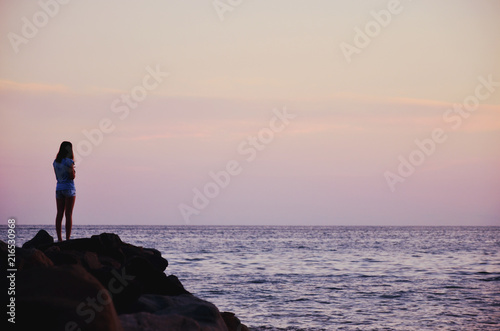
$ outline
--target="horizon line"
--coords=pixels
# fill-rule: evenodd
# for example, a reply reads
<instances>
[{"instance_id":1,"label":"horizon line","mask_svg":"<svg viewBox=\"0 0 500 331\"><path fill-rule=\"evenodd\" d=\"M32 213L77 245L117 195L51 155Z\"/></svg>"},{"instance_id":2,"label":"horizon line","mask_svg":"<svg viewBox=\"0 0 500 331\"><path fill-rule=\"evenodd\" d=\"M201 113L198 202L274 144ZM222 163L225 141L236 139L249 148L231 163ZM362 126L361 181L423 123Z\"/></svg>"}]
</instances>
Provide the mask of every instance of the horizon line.
<instances>
[{"instance_id":1,"label":"horizon line","mask_svg":"<svg viewBox=\"0 0 500 331\"><path fill-rule=\"evenodd\" d=\"M341 225L343 224L335 225L300 225L296 224L288 225L279 224L273 225L251 225L241 224L237 225L225 224L227 225L221 224L165 224L166 225L158 224L81 224L77 225L73 225L73 229L76 226L144 226L167 227L214 227L500 227L500 225ZM16 227L21 226L54 226L54 224L20 224L16 223ZM0 224L3 226L8 227L8 224Z\"/></svg>"}]
</instances>

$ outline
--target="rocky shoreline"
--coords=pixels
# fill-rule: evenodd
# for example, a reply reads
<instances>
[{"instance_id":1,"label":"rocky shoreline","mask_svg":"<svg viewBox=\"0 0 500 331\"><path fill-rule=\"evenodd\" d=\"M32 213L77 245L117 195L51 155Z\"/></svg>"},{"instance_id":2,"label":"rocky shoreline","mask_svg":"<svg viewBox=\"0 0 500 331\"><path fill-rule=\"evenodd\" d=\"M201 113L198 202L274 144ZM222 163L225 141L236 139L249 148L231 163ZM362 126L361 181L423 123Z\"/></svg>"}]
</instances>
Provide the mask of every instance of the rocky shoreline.
<instances>
[{"instance_id":1,"label":"rocky shoreline","mask_svg":"<svg viewBox=\"0 0 500 331\"><path fill-rule=\"evenodd\" d=\"M87 238L74 239L57 243L45 230L40 230L34 238L24 244L22 248L16 246L16 329L31 329L34 325L40 330L121 330L125 331L146 330L169 330L244 331L249 329L232 313L219 311L217 307L211 303L198 298L188 292L176 276L164 274L169 262L155 249L139 247L121 241L118 235L111 233L104 233ZM4 265L7 260L7 243L0 241L1 260Z\"/></svg>"}]
</instances>

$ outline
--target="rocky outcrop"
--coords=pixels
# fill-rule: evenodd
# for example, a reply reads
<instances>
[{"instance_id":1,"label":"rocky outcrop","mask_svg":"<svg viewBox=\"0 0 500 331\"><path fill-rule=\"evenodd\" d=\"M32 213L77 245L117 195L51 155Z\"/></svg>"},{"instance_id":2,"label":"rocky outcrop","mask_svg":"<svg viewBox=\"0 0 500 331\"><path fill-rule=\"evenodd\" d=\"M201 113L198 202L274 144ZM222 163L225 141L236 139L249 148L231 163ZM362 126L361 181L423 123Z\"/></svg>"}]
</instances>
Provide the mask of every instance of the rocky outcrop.
<instances>
[{"instance_id":1,"label":"rocky outcrop","mask_svg":"<svg viewBox=\"0 0 500 331\"><path fill-rule=\"evenodd\" d=\"M233 313L220 313L216 306L192 295L187 291L176 276L164 274L169 262L157 250L135 246L124 242L116 234L105 233L87 238L76 239L55 243L52 237L42 229L33 239L25 243L22 248L16 247L18 319L21 326L35 319L38 329L51 330L199 330L213 331L217 330L240 331L248 330ZM7 245L0 241L0 255L4 256L1 263L6 263Z\"/></svg>"},{"instance_id":2,"label":"rocky outcrop","mask_svg":"<svg viewBox=\"0 0 500 331\"><path fill-rule=\"evenodd\" d=\"M54 243L54 240L52 236L46 231L42 229L35 236L35 237L23 244L22 248L36 248L40 246L47 245Z\"/></svg>"},{"instance_id":3,"label":"rocky outcrop","mask_svg":"<svg viewBox=\"0 0 500 331\"><path fill-rule=\"evenodd\" d=\"M230 312L222 312L221 315L228 329L228 331L249 331L249 329L244 325L241 322L235 315L234 313Z\"/></svg>"},{"instance_id":4,"label":"rocky outcrop","mask_svg":"<svg viewBox=\"0 0 500 331\"><path fill-rule=\"evenodd\" d=\"M145 325L151 330L161 330L162 325L170 325L173 329L184 330L202 330L207 331L226 330L227 328L221 315L216 307L212 304L190 295L186 294L175 296L162 296L149 294L141 296L138 301L140 313L120 315L120 320L125 331L131 331L142 330Z\"/></svg>"}]
</instances>

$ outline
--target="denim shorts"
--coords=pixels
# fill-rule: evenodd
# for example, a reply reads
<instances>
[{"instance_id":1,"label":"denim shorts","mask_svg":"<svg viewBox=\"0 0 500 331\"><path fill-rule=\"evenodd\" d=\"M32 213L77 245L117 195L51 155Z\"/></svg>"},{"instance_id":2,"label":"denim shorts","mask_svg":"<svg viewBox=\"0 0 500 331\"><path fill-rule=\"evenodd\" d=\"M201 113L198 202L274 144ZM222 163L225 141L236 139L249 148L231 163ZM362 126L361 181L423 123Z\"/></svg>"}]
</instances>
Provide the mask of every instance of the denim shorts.
<instances>
[{"instance_id":1,"label":"denim shorts","mask_svg":"<svg viewBox=\"0 0 500 331\"><path fill-rule=\"evenodd\" d=\"M76 196L76 190L74 189L67 189L65 190L56 190L56 199L61 199L69 197L73 197Z\"/></svg>"}]
</instances>

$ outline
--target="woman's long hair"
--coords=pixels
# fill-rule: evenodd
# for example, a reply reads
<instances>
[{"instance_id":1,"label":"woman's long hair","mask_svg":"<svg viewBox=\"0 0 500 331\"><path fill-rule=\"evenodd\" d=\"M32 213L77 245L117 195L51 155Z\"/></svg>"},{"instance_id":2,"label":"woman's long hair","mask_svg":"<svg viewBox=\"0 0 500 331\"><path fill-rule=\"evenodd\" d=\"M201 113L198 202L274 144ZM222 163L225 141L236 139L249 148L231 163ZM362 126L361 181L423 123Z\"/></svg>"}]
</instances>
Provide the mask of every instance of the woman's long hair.
<instances>
[{"instance_id":1,"label":"woman's long hair","mask_svg":"<svg viewBox=\"0 0 500 331\"><path fill-rule=\"evenodd\" d=\"M55 160L58 164L59 163L61 162L63 158L69 158L73 160L74 160L74 156L72 147L72 143L68 141L65 141L61 143L60 148Z\"/></svg>"}]
</instances>

